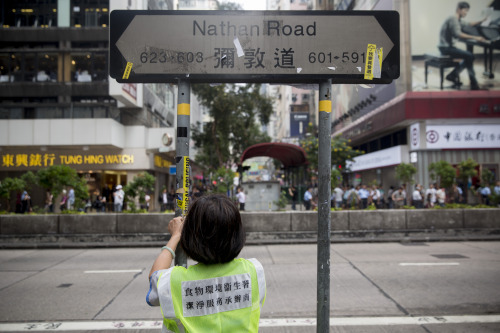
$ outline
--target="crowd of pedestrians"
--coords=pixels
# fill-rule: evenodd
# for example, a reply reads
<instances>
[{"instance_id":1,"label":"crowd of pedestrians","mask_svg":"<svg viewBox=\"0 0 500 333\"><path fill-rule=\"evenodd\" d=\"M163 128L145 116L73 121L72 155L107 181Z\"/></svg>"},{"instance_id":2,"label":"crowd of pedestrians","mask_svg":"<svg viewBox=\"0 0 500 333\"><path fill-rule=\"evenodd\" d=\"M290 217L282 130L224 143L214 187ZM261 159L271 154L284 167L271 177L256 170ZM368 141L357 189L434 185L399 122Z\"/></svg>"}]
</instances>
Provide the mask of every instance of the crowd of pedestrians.
<instances>
[{"instance_id":1,"label":"crowd of pedestrians","mask_svg":"<svg viewBox=\"0 0 500 333\"><path fill-rule=\"evenodd\" d=\"M438 206L443 207L447 204L466 204L466 198L462 188L456 183L448 190L436 183L431 183L426 190L421 184L416 184L408 191L405 184L396 188L392 185L386 193L383 188L376 185L367 186L366 184L337 186L331 191L331 207L339 209L365 209L369 207L373 207L379 209L399 209L413 205L416 209L431 208ZM470 192L477 195L480 204L488 205L492 204L491 199L492 193L496 196L500 196L500 180L492 190L488 183ZM309 186L305 192L303 198L303 202L306 210L314 210L317 205L317 188ZM292 209L294 209L295 202L292 198ZM294 189L288 192L292 196Z\"/></svg>"}]
</instances>

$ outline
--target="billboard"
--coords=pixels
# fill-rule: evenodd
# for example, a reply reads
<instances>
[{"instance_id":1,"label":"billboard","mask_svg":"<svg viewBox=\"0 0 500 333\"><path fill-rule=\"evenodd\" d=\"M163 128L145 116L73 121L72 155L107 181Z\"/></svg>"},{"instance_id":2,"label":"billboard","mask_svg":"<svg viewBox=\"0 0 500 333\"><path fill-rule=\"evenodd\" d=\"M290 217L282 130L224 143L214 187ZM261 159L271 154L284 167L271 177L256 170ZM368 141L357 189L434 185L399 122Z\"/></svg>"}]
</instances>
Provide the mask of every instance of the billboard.
<instances>
[{"instance_id":1,"label":"billboard","mask_svg":"<svg viewBox=\"0 0 500 333\"><path fill-rule=\"evenodd\" d=\"M442 54L438 46L442 43L440 38L443 25L452 15L456 14L457 5L459 1L455 0L410 0L410 6L411 20L409 29L411 34L412 78L412 91L438 91L453 92L461 90L471 90L471 85L468 70L464 62L464 68L460 73L459 78L460 84L447 80L447 76L461 63L460 59ZM480 90L500 90L500 72L495 64L495 60L500 50L500 45L499 41L483 43L473 39L454 39L454 47L465 52L470 52L474 57L473 68ZM500 20L500 10L494 10L491 6L492 0L469 1L470 8L465 17L460 20L469 23L480 23L473 26L462 27L462 31L472 36L482 36L490 40L494 40L500 38L500 30L497 25Z\"/></svg>"}]
</instances>

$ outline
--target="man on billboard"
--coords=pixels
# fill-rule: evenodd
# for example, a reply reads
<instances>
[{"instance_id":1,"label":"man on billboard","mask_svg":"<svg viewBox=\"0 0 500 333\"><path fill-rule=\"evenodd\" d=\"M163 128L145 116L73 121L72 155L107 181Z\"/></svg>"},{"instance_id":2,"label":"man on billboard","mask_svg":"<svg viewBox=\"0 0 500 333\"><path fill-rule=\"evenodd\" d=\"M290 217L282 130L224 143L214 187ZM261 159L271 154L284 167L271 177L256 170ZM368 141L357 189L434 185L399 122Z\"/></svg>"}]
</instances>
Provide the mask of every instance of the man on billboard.
<instances>
[{"instance_id":1,"label":"man on billboard","mask_svg":"<svg viewBox=\"0 0 500 333\"><path fill-rule=\"evenodd\" d=\"M446 19L441 28L440 33L440 39L438 47L442 55L448 55L454 58L463 59L459 66L446 76L446 80L451 81L456 84L457 84L460 73L463 69L467 68L469 76L471 90L480 90L479 86L475 76L473 65L474 59L473 53L455 47L454 45L455 39L472 39L481 42L488 42L485 38L481 36L471 35L463 32L462 28L468 25L475 26L486 20L486 18L480 21L474 22L467 22L462 20L467 14L470 8L469 2L459 2L457 6L455 14Z\"/></svg>"}]
</instances>

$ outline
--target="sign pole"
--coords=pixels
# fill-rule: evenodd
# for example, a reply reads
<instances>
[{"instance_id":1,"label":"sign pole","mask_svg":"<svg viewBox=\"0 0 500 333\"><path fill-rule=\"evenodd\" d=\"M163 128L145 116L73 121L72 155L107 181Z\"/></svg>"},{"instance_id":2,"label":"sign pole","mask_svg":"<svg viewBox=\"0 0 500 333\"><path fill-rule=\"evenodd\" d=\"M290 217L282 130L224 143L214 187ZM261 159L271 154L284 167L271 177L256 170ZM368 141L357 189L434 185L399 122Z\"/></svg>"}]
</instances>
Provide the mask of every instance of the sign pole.
<instances>
[{"instance_id":1,"label":"sign pole","mask_svg":"<svg viewBox=\"0 0 500 333\"><path fill-rule=\"evenodd\" d=\"M177 123L176 154L176 194L177 204L175 208L175 217L180 216L186 216L189 205L190 173L189 147L190 131L190 83L183 80L179 80L178 85ZM177 246L175 264L179 266L187 267L187 257L181 246Z\"/></svg>"},{"instance_id":2,"label":"sign pole","mask_svg":"<svg viewBox=\"0 0 500 333\"><path fill-rule=\"evenodd\" d=\"M318 240L317 275L317 333L325 333L329 332L330 310L330 244L331 222L330 198L331 196L331 112L332 108L331 97L331 89L332 81L328 80L319 84L319 132L318 173L318 181L319 185L318 192Z\"/></svg>"}]
</instances>

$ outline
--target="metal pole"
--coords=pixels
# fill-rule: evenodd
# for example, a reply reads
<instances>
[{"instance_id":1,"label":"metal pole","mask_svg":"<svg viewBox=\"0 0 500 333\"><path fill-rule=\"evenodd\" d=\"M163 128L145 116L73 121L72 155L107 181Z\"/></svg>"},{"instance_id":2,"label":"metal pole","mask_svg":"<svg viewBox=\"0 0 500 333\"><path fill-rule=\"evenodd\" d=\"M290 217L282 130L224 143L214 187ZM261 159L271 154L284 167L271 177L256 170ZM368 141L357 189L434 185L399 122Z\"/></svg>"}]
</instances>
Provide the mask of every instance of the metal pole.
<instances>
[{"instance_id":1,"label":"metal pole","mask_svg":"<svg viewBox=\"0 0 500 333\"><path fill-rule=\"evenodd\" d=\"M318 240L317 275L317 333L325 333L329 332L330 308L330 247L331 217L330 208L331 184L331 111L332 107L331 100L331 80L319 84L319 123L318 180L319 185L318 192Z\"/></svg>"},{"instance_id":2,"label":"metal pole","mask_svg":"<svg viewBox=\"0 0 500 333\"><path fill-rule=\"evenodd\" d=\"M178 84L177 124L176 153L176 194L177 204L175 208L175 217L186 215L189 204L190 172L189 149L190 127L190 83L186 81L180 80ZM177 246L175 264L179 266L187 267L187 257L181 246Z\"/></svg>"}]
</instances>

